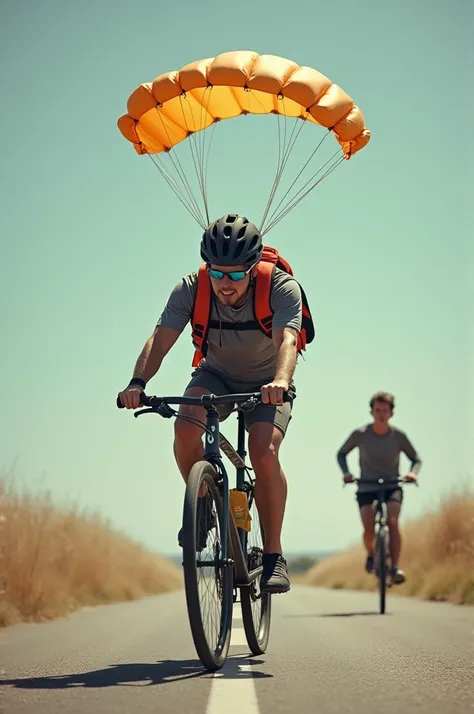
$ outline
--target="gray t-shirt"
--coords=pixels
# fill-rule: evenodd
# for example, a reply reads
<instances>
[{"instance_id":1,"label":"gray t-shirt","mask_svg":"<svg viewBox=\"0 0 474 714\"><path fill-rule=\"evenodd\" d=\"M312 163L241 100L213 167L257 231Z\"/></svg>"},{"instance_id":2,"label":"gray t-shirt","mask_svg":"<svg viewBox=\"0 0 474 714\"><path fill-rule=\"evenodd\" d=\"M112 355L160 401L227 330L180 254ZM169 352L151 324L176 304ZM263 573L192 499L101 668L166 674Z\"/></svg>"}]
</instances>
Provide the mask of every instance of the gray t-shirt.
<instances>
[{"instance_id":1,"label":"gray t-shirt","mask_svg":"<svg viewBox=\"0 0 474 714\"><path fill-rule=\"evenodd\" d=\"M421 460L412 444L404 432L391 425L388 434L380 435L375 433L370 423L353 431L337 453L337 460L343 473L350 471L347 466L346 455L355 448L359 447L360 480L358 487L359 492L369 492L377 490L377 479L382 477L388 481L392 481L395 488L399 475L399 457L401 452L405 453L411 461L411 471L417 475L421 467Z\"/></svg>"},{"instance_id":2,"label":"gray t-shirt","mask_svg":"<svg viewBox=\"0 0 474 714\"><path fill-rule=\"evenodd\" d=\"M234 330L211 328L208 333L208 349L206 357L201 364L234 382L257 384L271 381L275 377L276 353L273 343L260 329L250 330ZM301 331L302 309L301 290L296 280L276 267L272 279L270 302L273 313L272 329L289 327ZM195 272L183 277L173 290L157 323L177 330L181 333L191 319L197 287L197 273ZM253 287L252 285L245 301L240 307L225 306L214 296L210 319L226 323L240 323L254 320L253 305Z\"/></svg>"}]
</instances>

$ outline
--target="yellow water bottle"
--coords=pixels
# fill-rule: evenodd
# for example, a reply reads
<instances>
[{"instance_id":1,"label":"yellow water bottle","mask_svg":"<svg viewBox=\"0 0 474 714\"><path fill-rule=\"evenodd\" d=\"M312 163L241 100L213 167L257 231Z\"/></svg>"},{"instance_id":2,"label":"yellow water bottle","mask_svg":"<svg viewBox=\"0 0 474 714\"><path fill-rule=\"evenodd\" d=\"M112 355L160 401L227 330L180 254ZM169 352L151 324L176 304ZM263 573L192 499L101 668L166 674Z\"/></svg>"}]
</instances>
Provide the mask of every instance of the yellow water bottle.
<instances>
[{"instance_id":1,"label":"yellow water bottle","mask_svg":"<svg viewBox=\"0 0 474 714\"><path fill-rule=\"evenodd\" d=\"M247 494L235 488L230 490L230 506L234 519L237 528L241 528L249 533L251 529L251 516L248 507Z\"/></svg>"}]
</instances>

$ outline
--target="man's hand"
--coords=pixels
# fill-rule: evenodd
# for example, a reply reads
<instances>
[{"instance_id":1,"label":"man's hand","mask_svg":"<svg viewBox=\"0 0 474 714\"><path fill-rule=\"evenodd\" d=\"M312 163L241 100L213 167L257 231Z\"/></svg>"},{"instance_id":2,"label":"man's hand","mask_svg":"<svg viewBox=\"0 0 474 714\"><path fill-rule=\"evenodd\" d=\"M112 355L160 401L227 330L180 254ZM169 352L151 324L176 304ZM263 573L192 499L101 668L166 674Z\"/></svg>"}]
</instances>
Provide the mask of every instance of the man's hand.
<instances>
[{"instance_id":1,"label":"man's hand","mask_svg":"<svg viewBox=\"0 0 474 714\"><path fill-rule=\"evenodd\" d=\"M349 483L353 483L354 481L354 477L349 473L345 473L344 476L344 483L348 484Z\"/></svg>"},{"instance_id":2,"label":"man's hand","mask_svg":"<svg viewBox=\"0 0 474 714\"><path fill-rule=\"evenodd\" d=\"M279 405L283 404L283 393L289 389L289 383L284 380L273 380L275 381L261 387L262 402L265 404Z\"/></svg>"},{"instance_id":3,"label":"man's hand","mask_svg":"<svg viewBox=\"0 0 474 714\"><path fill-rule=\"evenodd\" d=\"M141 386L136 385L127 388L121 392L119 394L120 399L125 408L130 409L137 409L140 405L140 394L144 391Z\"/></svg>"},{"instance_id":4,"label":"man's hand","mask_svg":"<svg viewBox=\"0 0 474 714\"><path fill-rule=\"evenodd\" d=\"M417 480L417 475L412 472L411 472L405 476L404 479L405 481L410 482L416 482Z\"/></svg>"}]
</instances>

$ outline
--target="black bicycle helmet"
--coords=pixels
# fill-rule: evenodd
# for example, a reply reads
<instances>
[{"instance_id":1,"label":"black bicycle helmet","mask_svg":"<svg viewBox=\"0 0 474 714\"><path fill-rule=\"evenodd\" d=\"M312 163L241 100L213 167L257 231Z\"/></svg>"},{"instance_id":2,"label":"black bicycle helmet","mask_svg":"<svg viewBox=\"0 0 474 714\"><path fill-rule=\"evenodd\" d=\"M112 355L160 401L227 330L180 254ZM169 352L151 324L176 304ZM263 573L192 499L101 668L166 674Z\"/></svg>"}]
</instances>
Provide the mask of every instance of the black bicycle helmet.
<instances>
[{"instance_id":1,"label":"black bicycle helmet","mask_svg":"<svg viewBox=\"0 0 474 714\"><path fill-rule=\"evenodd\" d=\"M207 263L225 266L244 265L248 267L259 261L263 250L262 239L258 228L245 217L235 214L228 214L212 222L207 228L203 234L201 242L201 257Z\"/></svg>"}]
</instances>

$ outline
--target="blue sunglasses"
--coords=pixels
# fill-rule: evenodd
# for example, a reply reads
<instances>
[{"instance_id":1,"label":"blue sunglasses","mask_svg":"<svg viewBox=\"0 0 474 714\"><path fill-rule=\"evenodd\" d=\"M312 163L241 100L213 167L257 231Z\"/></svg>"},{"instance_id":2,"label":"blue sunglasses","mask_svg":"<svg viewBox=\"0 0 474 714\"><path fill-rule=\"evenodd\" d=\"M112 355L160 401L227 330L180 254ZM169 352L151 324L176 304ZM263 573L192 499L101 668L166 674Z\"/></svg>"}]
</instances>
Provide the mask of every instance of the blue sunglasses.
<instances>
[{"instance_id":1,"label":"blue sunglasses","mask_svg":"<svg viewBox=\"0 0 474 714\"><path fill-rule=\"evenodd\" d=\"M218 280L222 280L225 276L229 277L231 281L241 281L247 276L252 269L253 266L247 270L241 271L232 271L226 272L209 268L207 268L208 274L213 278Z\"/></svg>"}]
</instances>

